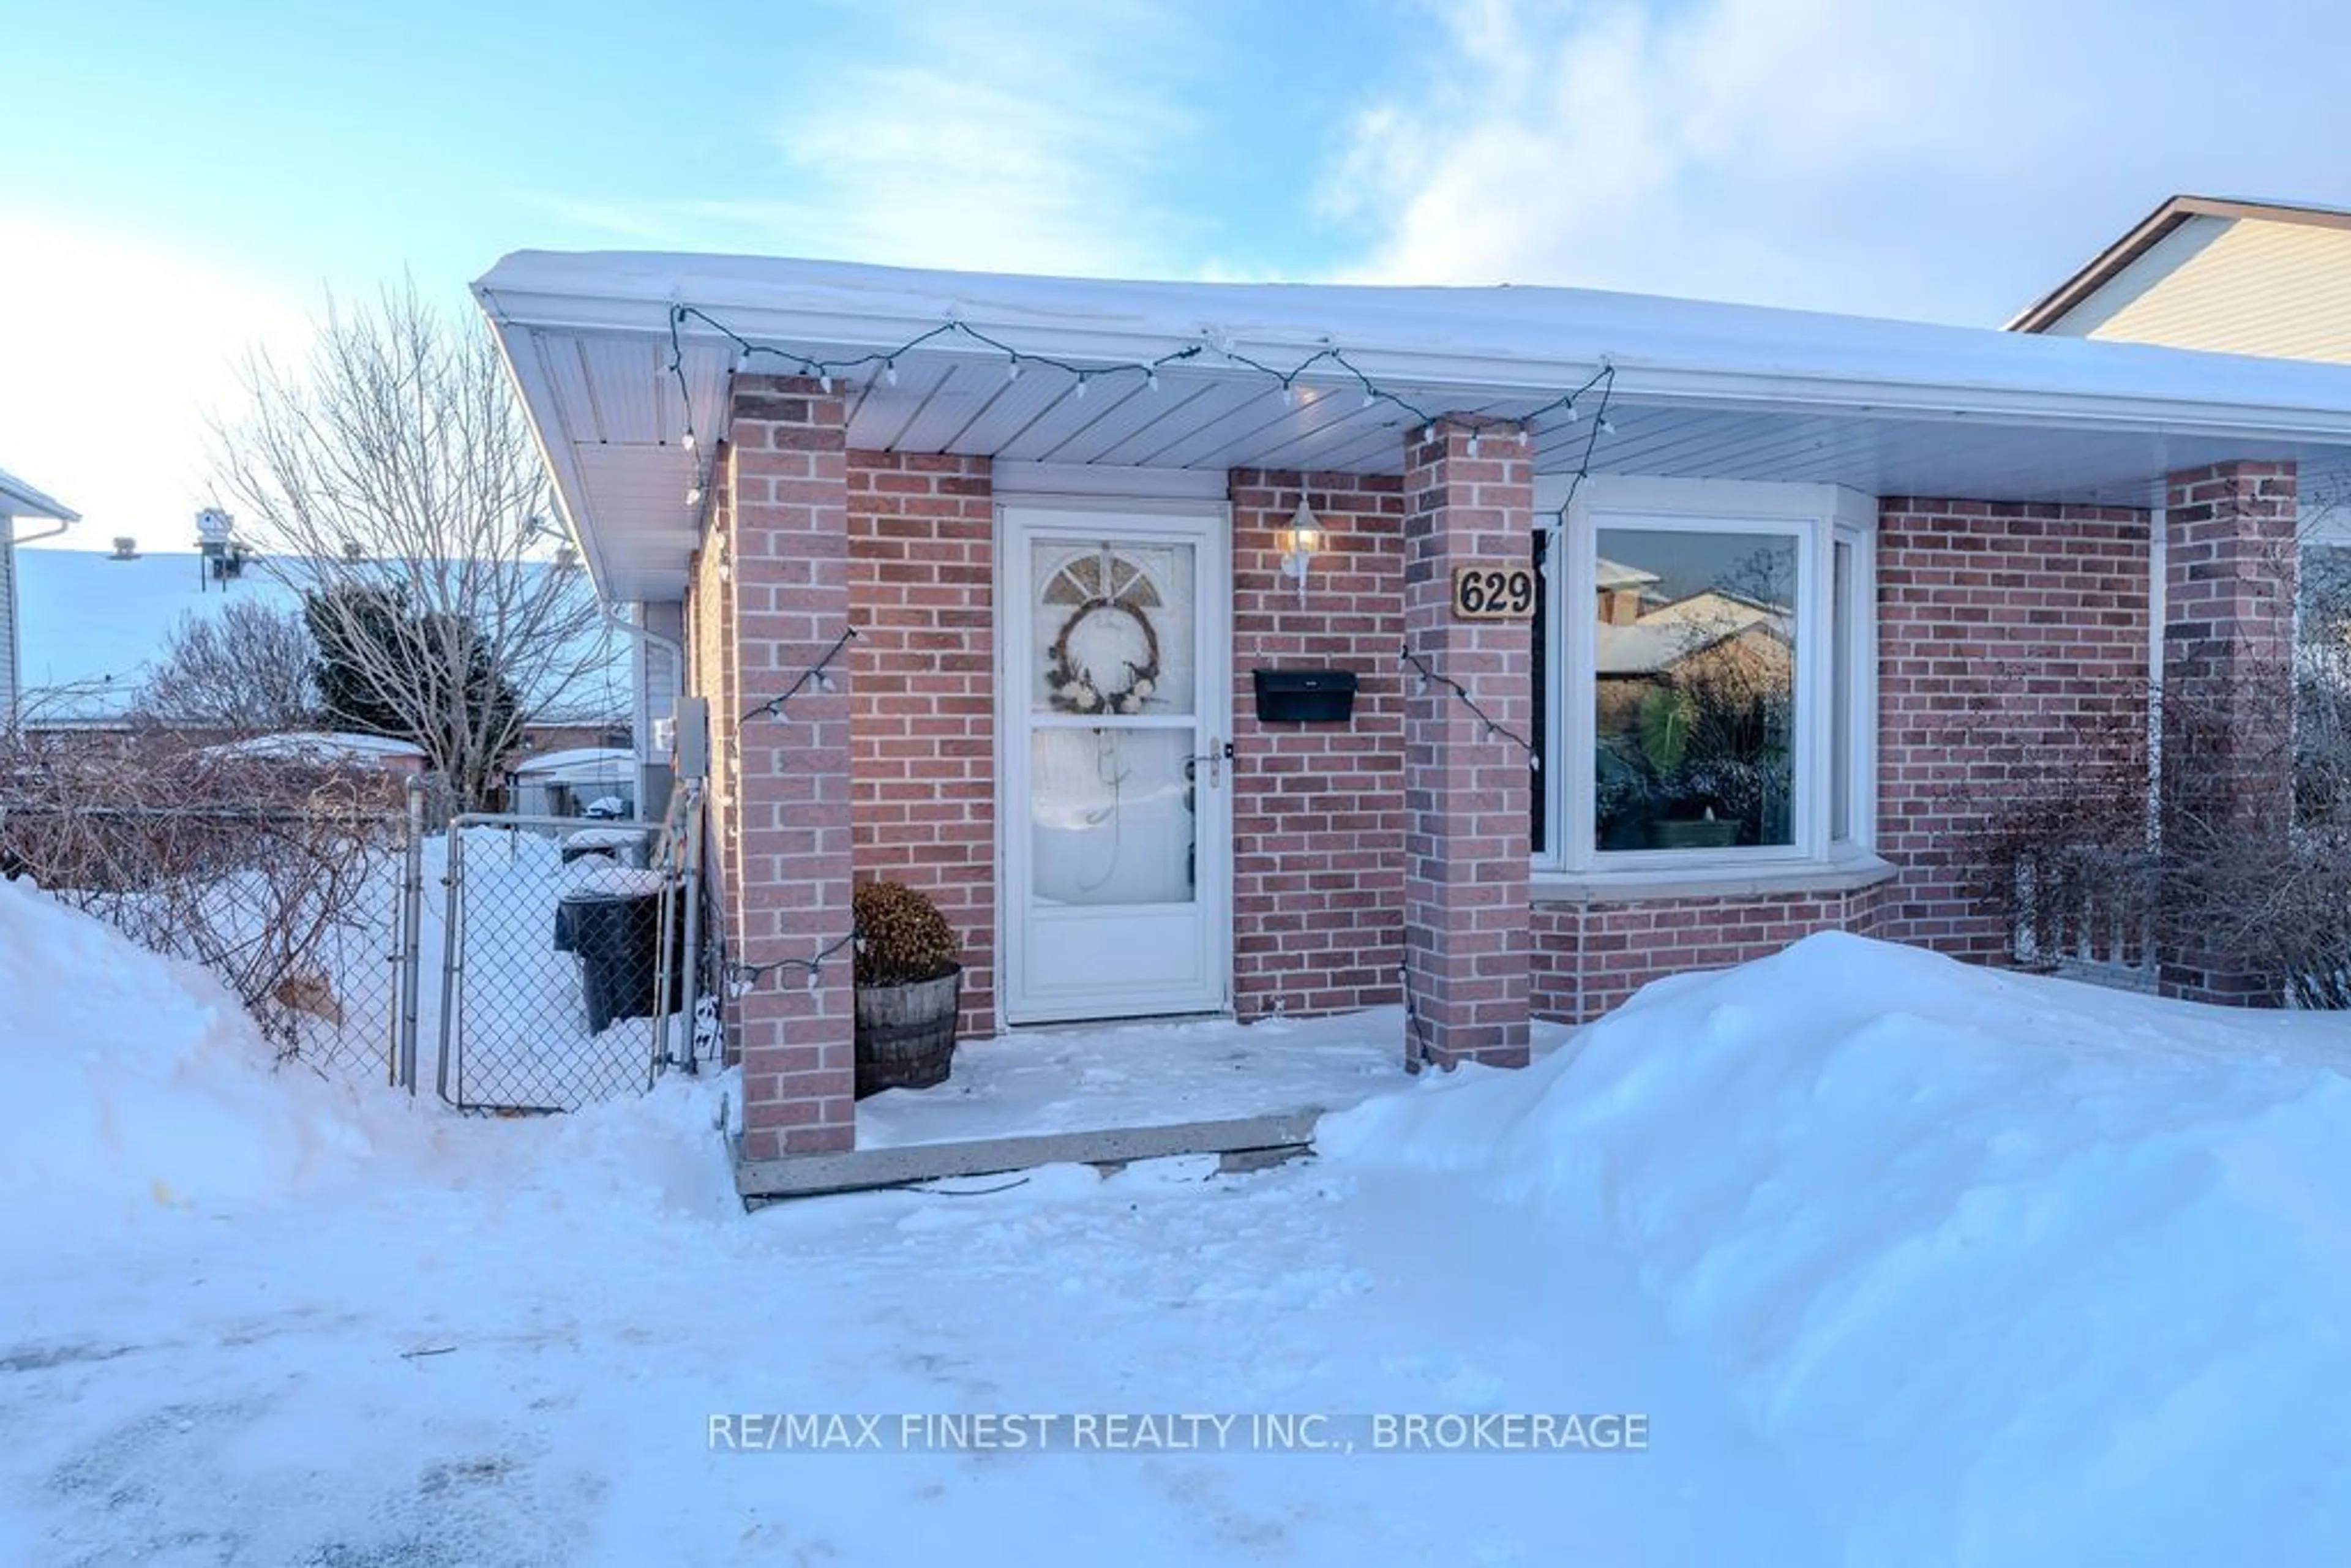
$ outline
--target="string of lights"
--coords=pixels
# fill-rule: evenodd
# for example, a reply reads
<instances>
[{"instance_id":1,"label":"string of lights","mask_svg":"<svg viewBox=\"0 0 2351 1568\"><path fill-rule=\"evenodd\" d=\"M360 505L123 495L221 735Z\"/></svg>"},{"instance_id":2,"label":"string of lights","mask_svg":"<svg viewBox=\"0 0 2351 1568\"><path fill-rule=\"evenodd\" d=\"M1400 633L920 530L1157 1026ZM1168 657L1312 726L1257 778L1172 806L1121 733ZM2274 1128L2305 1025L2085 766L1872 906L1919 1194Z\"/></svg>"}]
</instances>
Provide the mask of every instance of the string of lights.
<instances>
[{"instance_id":1,"label":"string of lights","mask_svg":"<svg viewBox=\"0 0 2351 1568\"><path fill-rule=\"evenodd\" d=\"M1608 413L1614 376L1614 367L1611 364L1603 366L1595 380L1598 389L1598 403L1593 423L1587 429L1583 455L1574 471L1561 506L1552 516L1553 526L1565 528L1577 492L1589 475L1599 438L1615 432Z\"/></svg>"},{"instance_id":2,"label":"string of lights","mask_svg":"<svg viewBox=\"0 0 2351 1568\"><path fill-rule=\"evenodd\" d=\"M737 720L737 728L759 716L781 717L786 703L811 684L825 691L832 689L828 668L850 642L858 638L861 633L852 626L845 629L816 663L805 669L786 691L747 710Z\"/></svg>"},{"instance_id":3,"label":"string of lights","mask_svg":"<svg viewBox=\"0 0 2351 1568\"><path fill-rule=\"evenodd\" d=\"M820 985L824 965L845 950L852 948L861 936L855 929L839 938L810 958L785 957L754 965L728 959L723 968L732 994L740 997L769 975L795 971L805 973L807 988L813 990Z\"/></svg>"},{"instance_id":4,"label":"string of lights","mask_svg":"<svg viewBox=\"0 0 2351 1568\"><path fill-rule=\"evenodd\" d=\"M809 958L780 958L753 965L728 959L722 968L731 993L740 997L769 975L796 971L805 975L807 986L812 990L820 984L824 964L856 944L860 935L854 928ZM788 701L813 683L821 690L831 689L827 669L851 642L861 635L854 627L847 627L814 664L805 668L787 690L747 711L737 722L737 727L760 716L781 717Z\"/></svg>"},{"instance_id":5,"label":"string of lights","mask_svg":"<svg viewBox=\"0 0 2351 1568\"><path fill-rule=\"evenodd\" d=\"M915 334L895 347L831 359L752 340L701 308L678 303L669 308L670 373L682 411L681 446L691 454L701 450L684 364L684 326L691 321L705 327L733 346L737 373L752 369L761 355L774 361L781 371L814 379L828 396L840 384L872 371L887 385L897 385L901 358L944 340L965 342L1004 356L1007 381L1018 381L1026 367L1042 367L1071 378L1072 396L1084 398L1091 384L1117 378L1138 378L1148 392L1159 392L1161 371L1209 355L1270 380L1290 404L1310 391L1309 378L1336 380L1360 395L1362 410L1391 406L1432 439L1440 419L1469 426L1468 455L1477 457L1487 432L1508 427L1522 441L1537 423L1557 417L1569 423L1581 419L1583 401L1596 394L1598 400L1568 498L1587 476L1599 437L1614 432L1607 414L1616 368L1605 356L1586 380L1521 413L1489 417L1432 410L1377 382L1339 347L1323 347L1287 370L1241 352L1228 340L1210 338L1144 361L1087 364L1026 350L960 320L951 319ZM699 504L706 489L707 472L698 474L688 493L688 504Z\"/></svg>"},{"instance_id":6,"label":"string of lights","mask_svg":"<svg viewBox=\"0 0 2351 1568\"><path fill-rule=\"evenodd\" d=\"M1446 687L1484 725L1488 736L1504 737L1528 754L1531 769L1540 771L1541 754L1529 739L1498 722L1479 704L1464 685L1435 669L1405 644L1400 651L1400 657L1419 674L1425 687L1432 683Z\"/></svg>"}]
</instances>

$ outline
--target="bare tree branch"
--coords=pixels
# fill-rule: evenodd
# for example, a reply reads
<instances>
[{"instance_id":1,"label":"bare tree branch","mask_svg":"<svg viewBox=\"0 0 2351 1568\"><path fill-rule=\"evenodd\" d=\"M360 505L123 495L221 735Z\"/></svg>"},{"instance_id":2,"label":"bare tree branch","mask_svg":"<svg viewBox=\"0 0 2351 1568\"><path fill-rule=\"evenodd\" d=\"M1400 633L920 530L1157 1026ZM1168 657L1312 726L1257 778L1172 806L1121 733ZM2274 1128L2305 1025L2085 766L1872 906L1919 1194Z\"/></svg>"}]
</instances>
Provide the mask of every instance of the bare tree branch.
<instances>
[{"instance_id":1,"label":"bare tree branch","mask_svg":"<svg viewBox=\"0 0 2351 1568\"><path fill-rule=\"evenodd\" d=\"M354 312L329 301L308 363L287 368L257 350L246 364L244 416L214 426L219 483L255 525L266 569L304 594L319 643L360 664L364 684L396 713L400 735L423 748L465 805L485 804L528 723L574 698L609 669L612 647L583 574L558 559L538 526L554 506L543 461L494 346L477 323L457 324L425 303L411 281ZM412 635L381 636L382 605L401 605L417 629ZM481 701L483 662L517 697L515 705Z\"/></svg>"},{"instance_id":2,"label":"bare tree branch","mask_svg":"<svg viewBox=\"0 0 2351 1568\"><path fill-rule=\"evenodd\" d=\"M238 733L261 733L309 727L319 721L320 705L314 672L319 650L299 612L246 600L230 601L215 617L187 613L169 634L161 664L140 694L135 712L160 724Z\"/></svg>"}]
</instances>

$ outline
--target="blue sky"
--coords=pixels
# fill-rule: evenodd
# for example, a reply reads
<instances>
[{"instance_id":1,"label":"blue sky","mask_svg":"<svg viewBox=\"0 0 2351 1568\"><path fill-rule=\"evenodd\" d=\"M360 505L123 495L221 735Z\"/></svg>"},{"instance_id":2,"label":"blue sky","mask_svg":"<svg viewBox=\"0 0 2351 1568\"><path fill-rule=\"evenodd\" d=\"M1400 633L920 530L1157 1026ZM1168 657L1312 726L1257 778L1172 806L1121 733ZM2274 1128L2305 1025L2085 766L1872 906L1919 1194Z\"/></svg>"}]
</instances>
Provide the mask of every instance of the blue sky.
<instances>
[{"instance_id":1,"label":"blue sky","mask_svg":"<svg viewBox=\"0 0 2351 1568\"><path fill-rule=\"evenodd\" d=\"M2157 6L2143 0L1981 0L1939 7L1858 0L770 0L761 5L420 0L374 7L225 1L208 5L26 4L7 20L7 130L0 185L0 463L84 510L83 543L126 532L174 545L206 493L204 413L234 402L233 361L254 342L296 352L324 287L360 293L404 270L459 308L464 283L517 247L709 249L1071 274L1577 284L1996 325L2175 190L2351 204L2351 103L2316 63L2346 57L2351 18L2291 0Z\"/></svg>"}]
</instances>

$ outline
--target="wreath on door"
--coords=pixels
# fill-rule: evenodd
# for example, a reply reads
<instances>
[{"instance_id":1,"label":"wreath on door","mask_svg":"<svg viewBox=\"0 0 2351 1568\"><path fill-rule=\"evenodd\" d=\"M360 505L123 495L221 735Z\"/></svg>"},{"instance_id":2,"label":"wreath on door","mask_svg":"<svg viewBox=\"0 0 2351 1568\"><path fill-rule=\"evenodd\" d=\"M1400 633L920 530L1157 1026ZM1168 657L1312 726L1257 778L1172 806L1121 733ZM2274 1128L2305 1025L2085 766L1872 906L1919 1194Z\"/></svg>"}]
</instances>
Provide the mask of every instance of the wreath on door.
<instances>
[{"instance_id":1,"label":"wreath on door","mask_svg":"<svg viewBox=\"0 0 2351 1568\"><path fill-rule=\"evenodd\" d=\"M1154 625L1138 607L1121 599L1096 597L1082 601L1063 623L1048 651L1047 684L1051 706L1059 711L1077 715L1135 715L1154 694L1161 672L1159 642ZM1121 660L1127 675L1123 685L1113 686L1095 671L1078 664L1070 647L1073 634L1096 614L1124 614L1142 631L1145 653L1144 661Z\"/></svg>"}]
</instances>

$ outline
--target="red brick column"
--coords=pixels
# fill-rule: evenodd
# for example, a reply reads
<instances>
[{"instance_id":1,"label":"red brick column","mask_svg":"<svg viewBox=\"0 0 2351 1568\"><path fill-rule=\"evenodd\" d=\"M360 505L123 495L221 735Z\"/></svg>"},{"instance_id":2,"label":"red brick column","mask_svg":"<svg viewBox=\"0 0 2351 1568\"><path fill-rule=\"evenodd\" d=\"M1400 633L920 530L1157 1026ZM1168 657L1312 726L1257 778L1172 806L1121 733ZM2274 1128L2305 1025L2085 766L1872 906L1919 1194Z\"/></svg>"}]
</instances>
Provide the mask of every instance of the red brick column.
<instances>
[{"instance_id":1,"label":"red brick column","mask_svg":"<svg viewBox=\"0 0 2351 1568\"><path fill-rule=\"evenodd\" d=\"M2293 801L2293 665L2298 479L2295 465L2239 462L2174 474L2168 478L2160 778L2165 849L2195 861L2205 845L2258 847L2290 830ZM2192 942L2161 954L2160 981L2167 995L2230 1005L2277 1005L2283 999L2280 979Z\"/></svg>"},{"instance_id":2,"label":"red brick column","mask_svg":"<svg viewBox=\"0 0 2351 1568\"><path fill-rule=\"evenodd\" d=\"M1465 1061L1520 1067L1530 1060L1530 777L1528 755L1514 740L1492 732L1449 687L1420 678L1405 666L1405 971L1413 1019L1407 1022L1406 1060L1450 1068ZM1451 576L1456 566L1529 561L1532 525L1531 452L1513 430L1487 428L1472 458L1470 427L1441 420L1432 434L1416 427L1407 434L1405 475L1405 643L1434 670L1468 689L1496 725L1524 737L1532 722L1531 630L1528 622L1457 621L1450 610Z\"/></svg>"},{"instance_id":3,"label":"red brick column","mask_svg":"<svg viewBox=\"0 0 2351 1568\"><path fill-rule=\"evenodd\" d=\"M849 624L847 476L843 403L800 380L738 377L723 476L731 514L737 708L711 716L714 728L734 726L742 712L783 691L822 656ZM852 928L851 660L831 665L830 691L812 685L796 694L782 715L743 722L733 748L740 865L733 892L737 911L736 960L749 966L813 958ZM812 987L806 971L791 967L764 977L736 1002L731 1021L744 1075L743 1156L753 1160L854 1145L852 963L845 949L822 965Z\"/></svg>"}]
</instances>

